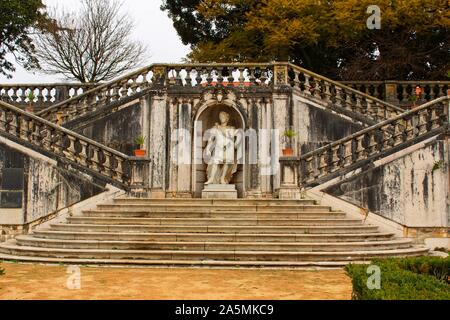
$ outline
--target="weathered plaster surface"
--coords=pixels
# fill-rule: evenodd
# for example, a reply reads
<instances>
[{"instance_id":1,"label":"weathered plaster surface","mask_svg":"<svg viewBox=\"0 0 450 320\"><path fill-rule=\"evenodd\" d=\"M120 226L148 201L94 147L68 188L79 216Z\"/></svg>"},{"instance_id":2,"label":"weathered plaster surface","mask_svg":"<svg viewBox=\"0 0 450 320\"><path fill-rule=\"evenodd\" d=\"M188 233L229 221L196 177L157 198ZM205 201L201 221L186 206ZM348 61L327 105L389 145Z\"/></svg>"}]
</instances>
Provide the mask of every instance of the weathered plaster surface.
<instances>
[{"instance_id":1,"label":"weathered plaster surface","mask_svg":"<svg viewBox=\"0 0 450 320\"><path fill-rule=\"evenodd\" d=\"M327 193L368 209L372 212L387 218L408 227L446 227L450 226L449 201L449 168L447 142L443 140L435 140L410 154L405 154L393 161L365 171L353 177L338 183L324 190Z\"/></svg>"},{"instance_id":2,"label":"weathered plaster surface","mask_svg":"<svg viewBox=\"0 0 450 320\"><path fill-rule=\"evenodd\" d=\"M141 104L138 103L113 113L105 115L103 118L96 120L81 130L81 134L93 140L104 144L128 155L134 155L133 153L136 148L135 141L136 137L141 134L146 136L143 130L143 116Z\"/></svg>"},{"instance_id":3,"label":"weathered plaster surface","mask_svg":"<svg viewBox=\"0 0 450 320\"><path fill-rule=\"evenodd\" d=\"M325 109L309 104L308 104L301 100L295 98L294 102L293 115L293 121L294 129L298 134L296 140L301 154L305 154L318 148L338 140L363 129L362 125L355 122L345 116L337 114Z\"/></svg>"},{"instance_id":4,"label":"weathered plaster surface","mask_svg":"<svg viewBox=\"0 0 450 320\"><path fill-rule=\"evenodd\" d=\"M46 161L43 159L36 159L27 155L28 149L21 146L17 146L18 149L14 150L0 143L0 154L4 154L5 151L12 152L19 158L23 159L24 180L23 185L23 201L22 208L13 210L7 209L0 209L0 229L3 226L18 225L27 224L80 201L87 199L103 191L103 189L93 184L79 173L70 172L58 167L54 166L51 161ZM5 161L0 161L0 176L5 165Z\"/></svg>"}]
</instances>

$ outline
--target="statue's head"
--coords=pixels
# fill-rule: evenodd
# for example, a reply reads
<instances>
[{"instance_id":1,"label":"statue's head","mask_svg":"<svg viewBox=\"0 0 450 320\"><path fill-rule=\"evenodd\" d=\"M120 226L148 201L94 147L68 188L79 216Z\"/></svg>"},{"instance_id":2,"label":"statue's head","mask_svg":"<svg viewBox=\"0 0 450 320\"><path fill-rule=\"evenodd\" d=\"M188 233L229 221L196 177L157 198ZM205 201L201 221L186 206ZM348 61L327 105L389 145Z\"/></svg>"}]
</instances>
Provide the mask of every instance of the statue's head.
<instances>
[{"instance_id":1,"label":"statue's head","mask_svg":"<svg viewBox=\"0 0 450 320\"><path fill-rule=\"evenodd\" d=\"M220 112L219 115L219 117L221 124L228 124L228 123L230 119L230 115L226 112Z\"/></svg>"}]
</instances>

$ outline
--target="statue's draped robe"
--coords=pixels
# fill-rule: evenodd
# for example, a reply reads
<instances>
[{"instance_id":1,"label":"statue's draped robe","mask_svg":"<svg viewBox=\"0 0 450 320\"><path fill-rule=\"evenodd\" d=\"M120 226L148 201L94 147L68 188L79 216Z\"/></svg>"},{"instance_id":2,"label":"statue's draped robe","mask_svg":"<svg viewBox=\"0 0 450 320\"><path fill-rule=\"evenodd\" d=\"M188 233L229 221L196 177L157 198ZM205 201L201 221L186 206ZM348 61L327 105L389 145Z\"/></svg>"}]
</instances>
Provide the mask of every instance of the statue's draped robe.
<instances>
[{"instance_id":1,"label":"statue's draped robe","mask_svg":"<svg viewBox=\"0 0 450 320\"><path fill-rule=\"evenodd\" d=\"M237 158L236 146L237 130L233 127L224 127L217 125L210 130L211 137L206 148L208 162L207 175L209 180L213 171L214 166L227 165L227 171L225 177L226 184L230 183L232 178L237 171L238 167ZM222 170L217 170L216 175L213 180L213 184L220 184L220 179L225 168L223 166Z\"/></svg>"}]
</instances>

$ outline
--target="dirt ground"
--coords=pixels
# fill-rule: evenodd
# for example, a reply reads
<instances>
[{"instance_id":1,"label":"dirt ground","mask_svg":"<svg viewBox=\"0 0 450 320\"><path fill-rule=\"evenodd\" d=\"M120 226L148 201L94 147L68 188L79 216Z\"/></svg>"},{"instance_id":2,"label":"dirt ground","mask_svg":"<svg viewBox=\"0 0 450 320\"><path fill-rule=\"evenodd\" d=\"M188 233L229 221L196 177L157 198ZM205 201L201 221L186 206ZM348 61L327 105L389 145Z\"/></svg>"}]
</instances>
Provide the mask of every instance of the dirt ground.
<instances>
[{"instance_id":1,"label":"dirt ground","mask_svg":"<svg viewBox=\"0 0 450 320\"><path fill-rule=\"evenodd\" d=\"M99 268L81 267L79 277L76 269L72 270L65 266L52 266L10 263L2 262L0 268L5 269L5 274L0 277L0 300L105 300L222 300L341 300L350 299L352 291L351 282L343 270L302 271L266 270L167 269L123 268ZM82 285L80 289L75 289L78 284Z\"/></svg>"}]
</instances>

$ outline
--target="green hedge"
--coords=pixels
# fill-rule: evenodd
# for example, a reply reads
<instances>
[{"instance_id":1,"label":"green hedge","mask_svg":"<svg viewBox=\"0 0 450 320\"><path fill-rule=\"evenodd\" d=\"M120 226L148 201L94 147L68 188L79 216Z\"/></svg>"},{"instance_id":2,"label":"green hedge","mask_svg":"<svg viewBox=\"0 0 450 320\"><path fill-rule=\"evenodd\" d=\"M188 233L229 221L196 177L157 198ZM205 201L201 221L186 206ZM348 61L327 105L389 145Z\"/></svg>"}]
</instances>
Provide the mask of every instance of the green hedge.
<instances>
[{"instance_id":1,"label":"green hedge","mask_svg":"<svg viewBox=\"0 0 450 320\"><path fill-rule=\"evenodd\" d=\"M381 271L381 290L370 290L367 286L367 281L370 276L367 272L368 265L350 265L346 267L347 274L352 278L353 288L353 299L358 300L450 300L450 286L448 281L450 266L450 258L445 259L433 257L419 257L421 258L398 259L375 260L372 264L380 267Z\"/></svg>"}]
</instances>

